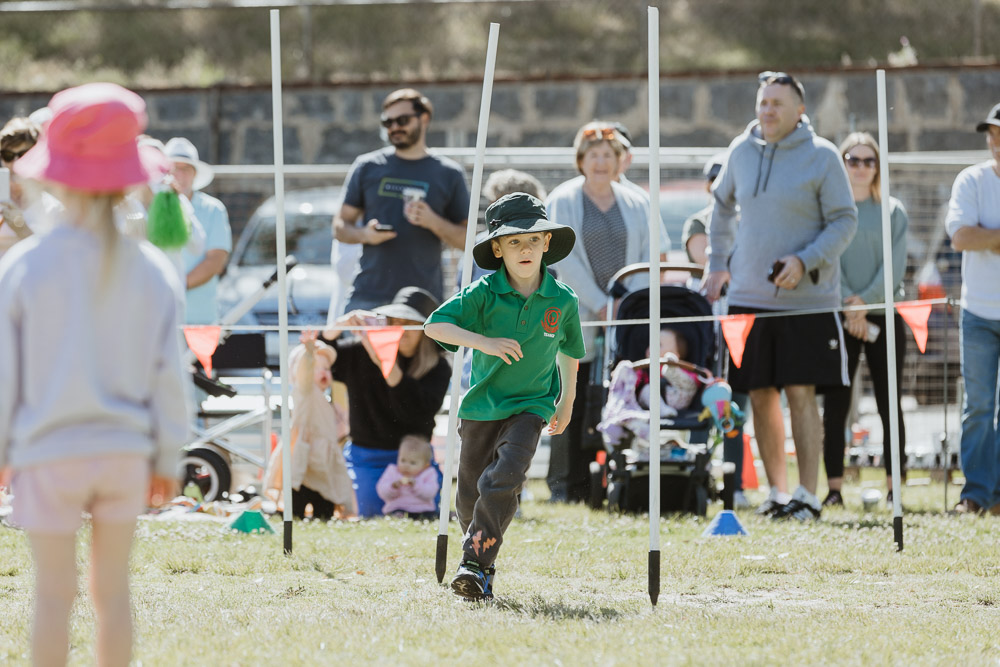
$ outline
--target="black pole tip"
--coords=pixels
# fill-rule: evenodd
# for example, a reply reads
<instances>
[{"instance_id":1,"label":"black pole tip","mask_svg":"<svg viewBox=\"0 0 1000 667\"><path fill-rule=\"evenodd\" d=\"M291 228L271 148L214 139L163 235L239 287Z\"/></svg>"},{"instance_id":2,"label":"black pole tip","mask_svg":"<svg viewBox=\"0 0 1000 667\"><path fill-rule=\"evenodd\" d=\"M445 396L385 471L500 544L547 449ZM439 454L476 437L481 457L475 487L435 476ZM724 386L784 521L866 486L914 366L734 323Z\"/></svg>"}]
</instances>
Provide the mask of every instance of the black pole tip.
<instances>
[{"instance_id":1,"label":"black pole tip","mask_svg":"<svg viewBox=\"0 0 1000 667\"><path fill-rule=\"evenodd\" d=\"M442 584L446 570L448 536L447 534L439 534L437 537L435 570L438 582Z\"/></svg>"},{"instance_id":2,"label":"black pole tip","mask_svg":"<svg viewBox=\"0 0 1000 667\"><path fill-rule=\"evenodd\" d=\"M292 555L292 521L286 520L283 524L283 539L284 545L283 550L285 555Z\"/></svg>"},{"instance_id":3,"label":"black pole tip","mask_svg":"<svg viewBox=\"0 0 1000 667\"><path fill-rule=\"evenodd\" d=\"M660 589L660 551L650 550L648 560L649 595L652 606L656 606Z\"/></svg>"},{"instance_id":4,"label":"black pole tip","mask_svg":"<svg viewBox=\"0 0 1000 667\"><path fill-rule=\"evenodd\" d=\"M896 516L893 518L894 540L897 546L897 551L899 552L903 551L903 521L901 516Z\"/></svg>"}]
</instances>

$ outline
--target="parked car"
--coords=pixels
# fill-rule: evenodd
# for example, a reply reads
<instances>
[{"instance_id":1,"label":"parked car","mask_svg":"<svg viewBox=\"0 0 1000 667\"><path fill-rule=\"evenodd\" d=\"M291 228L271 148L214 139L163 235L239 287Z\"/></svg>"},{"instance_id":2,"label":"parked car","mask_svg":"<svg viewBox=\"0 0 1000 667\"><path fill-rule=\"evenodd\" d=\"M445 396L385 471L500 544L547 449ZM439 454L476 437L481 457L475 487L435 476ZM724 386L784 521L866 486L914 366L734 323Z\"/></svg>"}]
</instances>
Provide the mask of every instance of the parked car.
<instances>
[{"instance_id":1,"label":"parked car","mask_svg":"<svg viewBox=\"0 0 1000 667\"><path fill-rule=\"evenodd\" d=\"M308 326L321 327L326 323L331 294L336 284L336 275L330 263L332 240L332 218L340 208L342 195L340 186L286 192L285 201L286 252L295 256L299 263L287 274L288 324L294 327ZM220 282L219 297L223 314L257 289L276 269L276 201L272 196L255 210L238 240L225 275ZM278 326L278 291L273 287L237 324L243 325ZM269 366L279 366L279 339L276 330L265 334L267 361ZM296 344L299 334L296 330L289 336L290 344Z\"/></svg>"},{"instance_id":2,"label":"parked car","mask_svg":"<svg viewBox=\"0 0 1000 667\"><path fill-rule=\"evenodd\" d=\"M668 261L677 262L689 262L687 255L681 243L683 227L687 218L701 210L711 202L710 195L706 192L704 180L687 179L666 181L661 184L659 198L660 213L670 240L670 251L667 256ZM648 190L648 184L643 184L644 188Z\"/></svg>"}]
</instances>

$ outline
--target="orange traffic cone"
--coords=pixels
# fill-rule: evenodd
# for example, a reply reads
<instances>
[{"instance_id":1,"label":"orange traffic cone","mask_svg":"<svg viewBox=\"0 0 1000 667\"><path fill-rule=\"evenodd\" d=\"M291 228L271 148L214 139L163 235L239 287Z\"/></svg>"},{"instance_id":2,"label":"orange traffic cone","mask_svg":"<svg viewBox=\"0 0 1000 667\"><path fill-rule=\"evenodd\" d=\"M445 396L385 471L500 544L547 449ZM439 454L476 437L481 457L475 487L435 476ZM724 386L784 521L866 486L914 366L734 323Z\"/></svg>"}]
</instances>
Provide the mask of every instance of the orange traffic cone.
<instances>
[{"instance_id":1,"label":"orange traffic cone","mask_svg":"<svg viewBox=\"0 0 1000 667\"><path fill-rule=\"evenodd\" d=\"M750 445L750 435L745 433L743 435L744 446L742 472L742 483L743 489L748 490L753 489L755 490L759 488L759 483L755 467L754 458Z\"/></svg>"}]
</instances>

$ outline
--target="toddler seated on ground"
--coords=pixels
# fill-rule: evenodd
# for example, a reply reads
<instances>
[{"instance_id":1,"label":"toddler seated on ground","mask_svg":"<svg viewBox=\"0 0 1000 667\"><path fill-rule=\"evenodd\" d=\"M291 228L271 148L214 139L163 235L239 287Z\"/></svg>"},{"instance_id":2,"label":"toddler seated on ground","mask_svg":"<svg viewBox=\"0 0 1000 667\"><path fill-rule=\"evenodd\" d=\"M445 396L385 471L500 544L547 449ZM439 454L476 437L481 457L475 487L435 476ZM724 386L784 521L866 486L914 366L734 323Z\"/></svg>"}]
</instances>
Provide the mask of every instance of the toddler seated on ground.
<instances>
[{"instance_id":1,"label":"toddler seated on ground","mask_svg":"<svg viewBox=\"0 0 1000 667\"><path fill-rule=\"evenodd\" d=\"M383 514L418 519L433 519L437 517L438 507L436 499L440 486L437 470L431 465L433 452L430 442L418 435L407 435L401 440L398 454L397 463L388 465L376 485L376 490L380 498L384 499Z\"/></svg>"},{"instance_id":2,"label":"toddler seated on ground","mask_svg":"<svg viewBox=\"0 0 1000 667\"><path fill-rule=\"evenodd\" d=\"M661 394L665 405L676 411L682 410L689 407L700 385L697 374L687 369L671 364L663 364L661 368ZM679 331L664 326L660 331L660 358L671 361L688 361L688 342ZM650 404L649 387L649 368L636 370L636 395L639 405L647 410ZM645 355L650 356L648 347Z\"/></svg>"},{"instance_id":3,"label":"toddler seated on ground","mask_svg":"<svg viewBox=\"0 0 1000 667\"><path fill-rule=\"evenodd\" d=\"M293 515L298 518L305 518L307 505L312 505L312 519L345 518L356 514L356 502L341 443L346 433L347 418L340 414L327 398L326 392L332 382L331 367L336 358L336 351L317 339L318 331L305 331L301 337L302 343L294 348L290 355L289 370L292 377L291 472ZM272 452L264 478L264 487L272 498L277 499L282 485L282 449L279 445Z\"/></svg>"}]
</instances>

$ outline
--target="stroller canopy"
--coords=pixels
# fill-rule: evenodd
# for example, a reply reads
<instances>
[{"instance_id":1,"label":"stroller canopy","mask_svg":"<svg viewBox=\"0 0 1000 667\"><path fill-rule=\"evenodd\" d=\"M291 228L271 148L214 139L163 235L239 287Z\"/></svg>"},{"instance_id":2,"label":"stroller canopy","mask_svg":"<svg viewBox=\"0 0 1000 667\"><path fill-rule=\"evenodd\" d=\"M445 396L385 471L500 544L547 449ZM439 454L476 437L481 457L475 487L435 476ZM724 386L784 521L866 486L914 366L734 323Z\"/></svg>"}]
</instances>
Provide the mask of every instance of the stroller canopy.
<instances>
[{"instance_id":1,"label":"stroller canopy","mask_svg":"<svg viewBox=\"0 0 1000 667\"><path fill-rule=\"evenodd\" d=\"M705 297L695 291L679 285L660 285L660 318L712 316L712 309ZM673 329L685 338L688 344L688 361L710 369L715 350L712 321L699 322L683 322L664 324L660 326ZM623 325L615 327L611 337L611 369L623 360L635 361L646 357L649 346L649 329L647 325ZM649 288L642 288L627 294L620 303L616 319L641 319L649 316Z\"/></svg>"}]
</instances>

